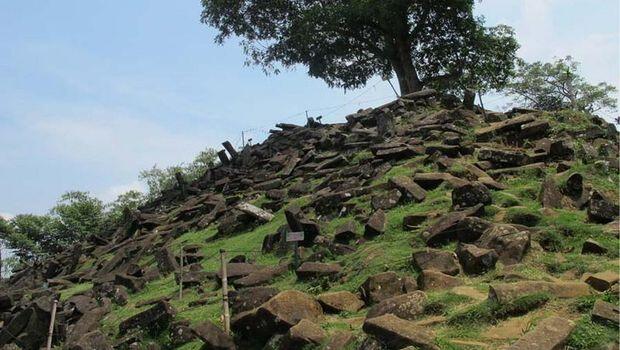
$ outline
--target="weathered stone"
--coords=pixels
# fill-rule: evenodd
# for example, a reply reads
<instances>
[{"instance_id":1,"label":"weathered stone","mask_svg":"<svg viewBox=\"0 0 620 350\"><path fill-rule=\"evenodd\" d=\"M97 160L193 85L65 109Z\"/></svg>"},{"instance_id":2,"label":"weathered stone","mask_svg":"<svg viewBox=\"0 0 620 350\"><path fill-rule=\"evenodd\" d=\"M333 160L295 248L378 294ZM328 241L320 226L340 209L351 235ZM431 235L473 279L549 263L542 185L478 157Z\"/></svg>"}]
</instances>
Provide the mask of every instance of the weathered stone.
<instances>
[{"instance_id":1,"label":"weathered stone","mask_svg":"<svg viewBox=\"0 0 620 350\"><path fill-rule=\"evenodd\" d=\"M539 195L539 200L544 208L562 208L562 200L563 196L555 182L552 177L546 177L542 183Z\"/></svg>"},{"instance_id":2,"label":"weathered stone","mask_svg":"<svg viewBox=\"0 0 620 350\"><path fill-rule=\"evenodd\" d=\"M587 284L580 282L558 282L536 281L520 281L513 283L505 283L493 284L489 286L489 299L504 304L510 303L522 296L533 294L546 292L558 298L573 298L590 295L590 290Z\"/></svg>"},{"instance_id":3,"label":"weathered stone","mask_svg":"<svg viewBox=\"0 0 620 350\"><path fill-rule=\"evenodd\" d=\"M418 284L422 290L436 290L447 289L455 287L464 284L460 279L437 271L429 270L423 270L418 277Z\"/></svg>"},{"instance_id":4,"label":"weathered stone","mask_svg":"<svg viewBox=\"0 0 620 350\"><path fill-rule=\"evenodd\" d=\"M279 291L275 288L271 287L252 287L250 288L244 288L237 291L230 291L229 294L230 303L233 314L242 313L240 312L251 310L261 305L269 300L273 297L278 294Z\"/></svg>"},{"instance_id":5,"label":"weathered stone","mask_svg":"<svg viewBox=\"0 0 620 350\"><path fill-rule=\"evenodd\" d=\"M253 264L247 263L227 263L227 276L229 280L233 280L239 278L247 276L259 270L259 267ZM218 279L222 278L221 270L218 270L216 274Z\"/></svg>"},{"instance_id":6,"label":"weathered stone","mask_svg":"<svg viewBox=\"0 0 620 350\"><path fill-rule=\"evenodd\" d=\"M372 318L381 316L387 314L392 314L403 319L412 320L423 314L425 305L427 301L427 297L425 293L421 291L416 291L396 296L384 300L376 304L370 308L365 318Z\"/></svg>"},{"instance_id":7,"label":"weathered stone","mask_svg":"<svg viewBox=\"0 0 620 350\"><path fill-rule=\"evenodd\" d=\"M170 336L172 345L177 346L177 347L187 343L195 339L196 337L195 333L192 330L190 326L190 322L186 320L179 320L181 321L176 321L171 324L170 329Z\"/></svg>"},{"instance_id":8,"label":"weathered stone","mask_svg":"<svg viewBox=\"0 0 620 350\"><path fill-rule=\"evenodd\" d=\"M476 245L483 248L494 249L497 253L499 258L498 260L505 265L511 265L520 262L529 248L531 239L529 231L522 230L513 225L503 225L498 224L493 226L483 233L483 235L476 241Z\"/></svg>"},{"instance_id":9,"label":"weathered stone","mask_svg":"<svg viewBox=\"0 0 620 350\"><path fill-rule=\"evenodd\" d=\"M550 317L539 322L535 329L527 333L519 339L508 348L510 350L560 350L564 348L570 334L575 326L574 322L560 317Z\"/></svg>"},{"instance_id":10,"label":"weathered stone","mask_svg":"<svg viewBox=\"0 0 620 350\"><path fill-rule=\"evenodd\" d=\"M608 323L613 325L618 326L620 322L620 310L618 306L614 304L600 300L596 300L593 307L591 314L592 314L592 320L597 322L604 323Z\"/></svg>"},{"instance_id":11,"label":"weathered stone","mask_svg":"<svg viewBox=\"0 0 620 350\"><path fill-rule=\"evenodd\" d=\"M143 289L146 283L144 279L139 277L130 276L125 274L116 274L114 282L125 287L134 293Z\"/></svg>"},{"instance_id":12,"label":"weathered stone","mask_svg":"<svg viewBox=\"0 0 620 350\"><path fill-rule=\"evenodd\" d=\"M247 275L238 279L233 280L232 283L235 287L241 288L258 286L270 283L273 279L284 274L288 271L288 266L284 264L279 264L281 265L269 266L261 269L250 273Z\"/></svg>"},{"instance_id":13,"label":"weathered stone","mask_svg":"<svg viewBox=\"0 0 620 350\"><path fill-rule=\"evenodd\" d=\"M411 158L419 154L416 150L409 146L400 146L402 147L397 147L386 149L380 149L374 152L375 157L380 159L391 160L397 160Z\"/></svg>"},{"instance_id":14,"label":"weathered stone","mask_svg":"<svg viewBox=\"0 0 620 350\"><path fill-rule=\"evenodd\" d=\"M607 223L612 221L618 217L620 209L618 205L613 203L610 199L607 198L598 191L593 191L590 200L587 212L590 220L596 222L603 223Z\"/></svg>"},{"instance_id":15,"label":"weathered stone","mask_svg":"<svg viewBox=\"0 0 620 350\"><path fill-rule=\"evenodd\" d=\"M454 188L451 195L452 197L452 203L453 207L458 209L461 208L472 207L479 204L488 205L492 203L491 192L486 186L478 182L471 182L461 186Z\"/></svg>"},{"instance_id":16,"label":"weathered stone","mask_svg":"<svg viewBox=\"0 0 620 350\"><path fill-rule=\"evenodd\" d=\"M204 348L208 349L217 350L232 350L237 349L233 341L233 338L211 322L209 321L203 321L203 322L192 328L195 335L205 344Z\"/></svg>"},{"instance_id":17,"label":"weathered stone","mask_svg":"<svg viewBox=\"0 0 620 350\"><path fill-rule=\"evenodd\" d=\"M174 256L168 247L165 247L155 251L154 256L157 263L157 268L158 266L160 272L164 274L168 274L179 270L179 266Z\"/></svg>"},{"instance_id":18,"label":"weathered stone","mask_svg":"<svg viewBox=\"0 0 620 350\"><path fill-rule=\"evenodd\" d=\"M389 271L387 272L381 273L368 277L360 287L359 290L363 300L365 301L366 305L371 305L381 301L404 293L403 290L403 280L394 272Z\"/></svg>"},{"instance_id":19,"label":"weathered stone","mask_svg":"<svg viewBox=\"0 0 620 350\"><path fill-rule=\"evenodd\" d=\"M584 281L598 291L602 292L607 290L611 288L611 286L619 282L620 276L616 271L605 271L601 272L588 276Z\"/></svg>"},{"instance_id":20,"label":"weathered stone","mask_svg":"<svg viewBox=\"0 0 620 350\"><path fill-rule=\"evenodd\" d=\"M352 344L355 339L351 331L338 331L334 334L333 334L325 346L324 350L339 350L347 348L351 344Z\"/></svg>"},{"instance_id":21,"label":"weathered stone","mask_svg":"<svg viewBox=\"0 0 620 350\"><path fill-rule=\"evenodd\" d=\"M524 165L528 163L528 156L522 152L516 151L512 151L504 150L493 148L483 148L479 150L478 159L484 161L490 161L500 167L516 167Z\"/></svg>"},{"instance_id":22,"label":"weathered stone","mask_svg":"<svg viewBox=\"0 0 620 350\"><path fill-rule=\"evenodd\" d=\"M307 294L293 290L290 290L281 292L256 309L249 311L243 312L234 316L231 321L231 327L236 334L258 340L265 341L275 333L283 333L303 319L307 319L314 322L322 315L322 310L320 304Z\"/></svg>"},{"instance_id":23,"label":"weathered stone","mask_svg":"<svg viewBox=\"0 0 620 350\"><path fill-rule=\"evenodd\" d=\"M303 318L299 323L289 329L280 346L280 350L295 350L310 346L316 346L322 343L326 336L325 331L318 325L311 321Z\"/></svg>"},{"instance_id":24,"label":"weathered stone","mask_svg":"<svg viewBox=\"0 0 620 350\"><path fill-rule=\"evenodd\" d=\"M427 220L427 215L423 214L411 214L413 215L408 215L404 217L403 218L403 228L406 230L413 230L417 228L423 223Z\"/></svg>"},{"instance_id":25,"label":"weathered stone","mask_svg":"<svg viewBox=\"0 0 620 350\"><path fill-rule=\"evenodd\" d=\"M584 254L597 254L602 255L606 254L608 250L598 242L592 239L588 239L583 243L581 253Z\"/></svg>"},{"instance_id":26,"label":"weathered stone","mask_svg":"<svg viewBox=\"0 0 620 350\"><path fill-rule=\"evenodd\" d=\"M456 228L456 232L457 238L459 242L467 243L471 243L479 239L482 235L482 234L493 226L493 223L477 217L466 217L457 224Z\"/></svg>"},{"instance_id":27,"label":"weathered stone","mask_svg":"<svg viewBox=\"0 0 620 350\"><path fill-rule=\"evenodd\" d=\"M236 208L241 211L253 217L262 222L267 222L271 221L274 217L274 215L266 211L251 204L243 202L237 205Z\"/></svg>"},{"instance_id":28,"label":"weathered stone","mask_svg":"<svg viewBox=\"0 0 620 350\"><path fill-rule=\"evenodd\" d=\"M395 188L391 190L381 194L373 195L371 199L371 205L374 210L388 210L396 207L400 201L402 196L401 192Z\"/></svg>"},{"instance_id":29,"label":"weathered stone","mask_svg":"<svg viewBox=\"0 0 620 350\"><path fill-rule=\"evenodd\" d=\"M133 316L123 321L119 325L119 335L125 335L129 330L138 329L142 329L150 332L155 333L167 327L169 323L174 317L175 311L166 301L160 301L152 307Z\"/></svg>"},{"instance_id":30,"label":"weathered stone","mask_svg":"<svg viewBox=\"0 0 620 350\"><path fill-rule=\"evenodd\" d=\"M388 184L393 188L397 189L403 194L405 199L409 201L420 202L424 201L426 194L425 190L421 187L409 177L405 176L396 176L388 180Z\"/></svg>"},{"instance_id":31,"label":"weathered stone","mask_svg":"<svg viewBox=\"0 0 620 350\"><path fill-rule=\"evenodd\" d=\"M497 253L491 249L480 248L471 244L460 243L457 247L456 253L465 273L472 274L481 274L494 268L498 258Z\"/></svg>"},{"instance_id":32,"label":"weathered stone","mask_svg":"<svg viewBox=\"0 0 620 350\"><path fill-rule=\"evenodd\" d=\"M267 191L269 190L282 188L282 180L280 179L274 179L266 181L254 185L254 189L262 191Z\"/></svg>"},{"instance_id":33,"label":"weathered stone","mask_svg":"<svg viewBox=\"0 0 620 350\"><path fill-rule=\"evenodd\" d=\"M442 216L435 222L427 228L425 232L422 233L422 237L425 239L427 246L437 246L450 240L455 240L457 237L457 225L464 219L469 216L473 215L479 211L483 206L480 204L474 207L459 211L450 212Z\"/></svg>"},{"instance_id":34,"label":"weathered stone","mask_svg":"<svg viewBox=\"0 0 620 350\"><path fill-rule=\"evenodd\" d=\"M77 341L66 344L66 348L70 350L112 350L113 348L108 338L104 334L97 330L84 334Z\"/></svg>"},{"instance_id":35,"label":"weathered stone","mask_svg":"<svg viewBox=\"0 0 620 350\"><path fill-rule=\"evenodd\" d=\"M337 227L334 234L334 241L341 243L346 244L357 237L357 227L354 221L350 220Z\"/></svg>"},{"instance_id":36,"label":"weathered stone","mask_svg":"<svg viewBox=\"0 0 620 350\"><path fill-rule=\"evenodd\" d=\"M339 313L345 311L352 312L356 312L364 306L364 302L356 295L350 292L346 291L341 291L337 292L331 292L320 294L317 299L323 308L326 312L335 313Z\"/></svg>"},{"instance_id":37,"label":"weathered stone","mask_svg":"<svg viewBox=\"0 0 620 350\"><path fill-rule=\"evenodd\" d=\"M476 139L479 141L486 141L490 140L494 136L503 133L511 131L522 131L522 126L536 121L535 117L530 114L520 116L494 123L487 127L481 128L475 131Z\"/></svg>"},{"instance_id":38,"label":"weathered stone","mask_svg":"<svg viewBox=\"0 0 620 350\"><path fill-rule=\"evenodd\" d=\"M342 269L340 265L336 264L332 264L316 262L304 262L296 271L296 275L300 280L304 280L324 277L328 277L332 278L339 274Z\"/></svg>"},{"instance_id":39,"label":"weathered stone","mask_svg":"<svg viewBox=\"0 0 620 350\"><path fill-rule=\"evenodd\" d=\"M448 173L417 173L412 180L425 190L432 190L436 188L442 184L442 183L447 182L451 187L455 187L462 186L468 183L467 181L456 177Z\"/></svg>"},{"instance_id":40,"label":"weathered stone","mask_svg":"<svg viewBox=\"0 0 620 350\"><path fill-rule=\"evenodd\" d=\"M372 238L384 234L386 225L386 218L385 213L381 210L377 210L370 216L365 226L364 238Z\"/></svg>"},{"instance_id":41,"label":"weathered stone","mask_svg":"<svg viewBox=\"0 0 620 350\"><path fill-rule=\"evenodd\" d=\"M413 346L422 350L436 350L440 349L434 343L434 334L430 331L424 328L417 326L410 321L404 320L392 314L387 314L382 316L368 319L364 322L363 331L377 338L382 342L387 345L389 349L401 349L408 346Z\"/></svg>"},{"instance_id":42,"label":"weathered stone","mask_svg":"<svg viewBox=\"0 0 620 350\"><path fill-rule=\"evenodd\" d=\"M456 256L454 253L437 249L427 248L427 249L415 252L412 255L412 261L415 267L420 270L432 270L441 272L453 276L458 274L460 270Z\"/></svg>"}]
</instances>

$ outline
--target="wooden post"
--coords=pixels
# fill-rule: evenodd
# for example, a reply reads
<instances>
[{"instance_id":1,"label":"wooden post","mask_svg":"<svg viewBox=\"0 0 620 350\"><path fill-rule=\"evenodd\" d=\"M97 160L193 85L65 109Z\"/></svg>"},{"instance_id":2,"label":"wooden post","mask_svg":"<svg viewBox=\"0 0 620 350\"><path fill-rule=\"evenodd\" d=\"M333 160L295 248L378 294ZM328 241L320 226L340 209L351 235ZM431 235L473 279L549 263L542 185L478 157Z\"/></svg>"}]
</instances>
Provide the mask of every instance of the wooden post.
<instances>
[{"instance_id":1,"label":"wooden post","mask_svg":"<svg viewBox=\"0 0 620 350\"><path fill-rule=\"evenodd\" d=\"M180 263L179 282L179 300L181 300L183 296L183 276L184 256L184 251L183 247L181 247L180 258Z\"/></svg>"},{"instance_id":2,"label":"wooden post","mask_svg":"<svg viewBox=\"0 0 620 350\"><path fill-rule=\"evenodd\" d=\"M220 249L221 261L221 271L222 291L223 313L224 318L223 322L224 326L224 330L226 334L230 334L230 316L228 300L228 287L227 272L226 253L224 249Z\"/></svg>"},{"instance_id":3,"label":"wooden post","mask_svg":"<svg viewBox=\"0 0 620 350\"><path fill-rule=\"evenodd\" d=\"M58 301L59 300L54 300L51 312L51 316L49 328L48 333L47 344L46 348L47 350L51 350L51 348L53 337L54 326Z\"/></svg>"}]
</instances>

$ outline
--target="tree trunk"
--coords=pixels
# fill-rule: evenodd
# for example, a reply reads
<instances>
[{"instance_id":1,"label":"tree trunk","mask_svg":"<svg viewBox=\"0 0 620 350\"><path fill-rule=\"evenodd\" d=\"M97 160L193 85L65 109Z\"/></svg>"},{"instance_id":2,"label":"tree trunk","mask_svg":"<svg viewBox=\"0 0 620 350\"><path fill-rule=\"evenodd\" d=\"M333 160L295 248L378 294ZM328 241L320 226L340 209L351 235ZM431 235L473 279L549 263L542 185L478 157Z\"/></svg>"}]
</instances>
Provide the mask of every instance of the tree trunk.
<instances>
[{"instance_id":1,"label":"tree trunk","mask_svg":"<svg viewBox=\"0 0 620 350\"><path fill-rule=\"evenodd\" d=\"M404 95L421 90L423 86L419 78L416 70L413 64L413 60L411 54L411 48L408 40L401 38L395 40L395 56L391 60L392 67L396 74L399 84L401 96Z\"/></svg>"}]
</instances>

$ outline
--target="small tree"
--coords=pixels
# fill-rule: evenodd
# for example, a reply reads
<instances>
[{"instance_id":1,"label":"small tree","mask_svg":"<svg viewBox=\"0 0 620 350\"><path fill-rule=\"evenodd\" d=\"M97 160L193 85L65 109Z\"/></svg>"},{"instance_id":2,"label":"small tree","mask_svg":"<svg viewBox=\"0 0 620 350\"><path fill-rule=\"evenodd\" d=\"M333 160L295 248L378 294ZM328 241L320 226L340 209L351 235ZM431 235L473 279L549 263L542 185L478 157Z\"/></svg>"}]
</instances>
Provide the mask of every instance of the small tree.
<instances>
[{"instance_id":1,"label":"small tree","mask_svg":"<svg viewBox=\"0 0 620 350\"><path fill-rule=\"evenodd\" d=\"M240 37L249 63L260 65L267 72L278 73L280 65L287 68L300 64L306 66L310 76L322 79L331 87L350 89L363 87L372 76L391 76L395 72L402 95L438 84L455 88L461 78L475 72L478 77L503 76L506 68L510 70L517 45L513 34L484 28L484 19L473 16L474 0L333 0L329 1L287 0L267 1L245 0L203 0L202 22L216 28L219 32L215 41L221 43L227 38L234 35ZM496 47L498 41L503 50L486 50L487 42ZM479 69L483 66L494 71L490 73Z\"/></svg>"},{"instance_id":2,"label":"small tree","mask_svg":"<svg viewBox=\"0 0 620 350\"><path fill-rule=\"evenodd\" d=\"M163 191L173 188L177 183L175 175L178 171L182 174L187 182L191 182L196 180L205 173L208 168L214 164L218 153L213 148L207 148L199 153L191 163L187 164L182 163L162 169L155 165L150 169L141 171L139 176L140 180L144 181L148 189L145 199L152 200L160 196Z\"/></svg>"},{"instance_id":3,"label":"small tree","mask_svg":"<svg viewBox=\"0 0 620 350\"><path fill-rule=\"evenodd\" d=\"M138 191L132 190L118 196L116 200L106 205L106 225L111 227L115 227L121 224L123 220L125 211L128 210L132 211L137 209L139 207L144 203L145 199L144 195Z\"/></svg>"},{"instance_id":4,"label":"small tree","mask_svg":"<svg viewBox=\"0 0 620 350\"><path fill-rule=\"evenodd\" d=\"M514 95L517 102L535 109L550 110L572 109L588 113L594 113L601 110L613 110L617 108L617 100L613 95L617 91L615 87L604 82L592 86L578 73L579 63L573 60L572 56L568 56L549 63L535 62L531 64L519 59L515 77L507 86L506 91L510 94Z\"/></svg>"}]
</instances>

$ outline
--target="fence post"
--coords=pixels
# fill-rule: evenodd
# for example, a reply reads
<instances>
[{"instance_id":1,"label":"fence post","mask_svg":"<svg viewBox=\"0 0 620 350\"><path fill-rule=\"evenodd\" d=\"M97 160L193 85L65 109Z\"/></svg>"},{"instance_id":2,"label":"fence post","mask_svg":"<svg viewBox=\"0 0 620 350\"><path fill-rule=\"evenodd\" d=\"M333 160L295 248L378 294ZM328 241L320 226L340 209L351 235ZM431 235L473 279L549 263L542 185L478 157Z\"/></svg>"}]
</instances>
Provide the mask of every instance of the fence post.
<instances>
[{"instance_id":1,"label":"fence post","mask_svg":"<svg viewBox=\"0 0 620 350\"><path fill-rule=\"evenodd\" d=\"M224 330L226 334L230 334L230 317L228 299L228 285L227 272L226 253L224 249L220 249L221 265L221 270L222 292L223 311L224 321L223 319L224 326Z\"/></svg>"},{"instance_id":2,"label":"fence post","mask_svg":"<svg viewBox=\"0 0 620 350\"><path fill-rule=\"evenodd\" d=\"M51 312L51 316L49 328L48 333L47 344L46 348L47 350L51 350L52 341L53 337L54 326L58 301L59 300L54 300Z\"/></svg>"},{"instance_id":3,"label":"fence post","mask_svg":"<svg viewBox=\"0 0 620 350\"><path fill-rule=\"evenodd\" d=\"M180 262L179 281L179 300L182 300L183 294L183 277L184 257L184 249L182 245L181 247L180 258Z\"/></svg>"}]
</instances>

